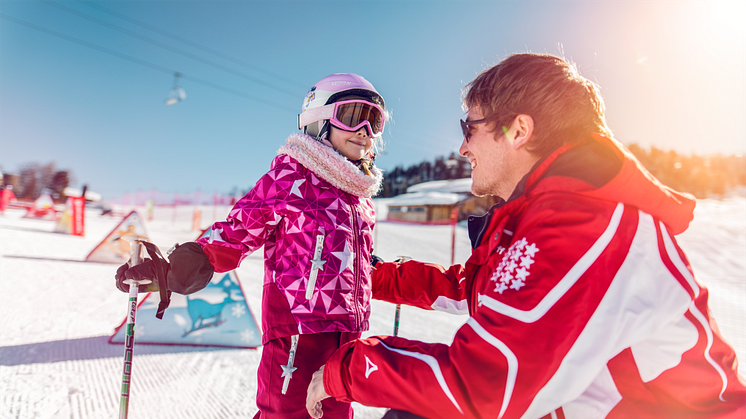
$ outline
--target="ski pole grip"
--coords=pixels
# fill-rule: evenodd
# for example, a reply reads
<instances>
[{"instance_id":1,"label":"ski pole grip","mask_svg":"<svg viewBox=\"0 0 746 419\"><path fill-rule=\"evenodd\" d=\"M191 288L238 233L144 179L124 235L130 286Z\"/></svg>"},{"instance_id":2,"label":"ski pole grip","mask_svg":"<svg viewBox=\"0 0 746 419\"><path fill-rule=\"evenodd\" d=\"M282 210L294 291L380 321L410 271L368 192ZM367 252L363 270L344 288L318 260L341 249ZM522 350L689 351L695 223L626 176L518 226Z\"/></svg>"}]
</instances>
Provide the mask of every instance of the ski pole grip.
<instances>
[{"instance_id":1,"label":"ski pole grip","mask_svg":"<svg viewBox=\"0 0 746 419\"><path fill-rule=\"evenodd\" d=\"M135 240L130 243L130 254L131 266L135 266L142 263L141 251L142 245L139 240Z\"/></svg>"},{"instance_id":2,"label":"ski pole grip","mask_svg":"<svg viewBox=\"0 0 746 419\"><path fill-rule=\"evenodd\" d=\"M124 240L130 243L130 259L129 263L130 267L138 265L142 263L142 258L141 254L142 250L142 242L148 238L140 236L129 235L120 237L120 239ZM149 279L145 279L137 280L128 279L124 281L125 284L134 285L142 285L149 284L153 281Z\"/></svg>"}]
</instances>

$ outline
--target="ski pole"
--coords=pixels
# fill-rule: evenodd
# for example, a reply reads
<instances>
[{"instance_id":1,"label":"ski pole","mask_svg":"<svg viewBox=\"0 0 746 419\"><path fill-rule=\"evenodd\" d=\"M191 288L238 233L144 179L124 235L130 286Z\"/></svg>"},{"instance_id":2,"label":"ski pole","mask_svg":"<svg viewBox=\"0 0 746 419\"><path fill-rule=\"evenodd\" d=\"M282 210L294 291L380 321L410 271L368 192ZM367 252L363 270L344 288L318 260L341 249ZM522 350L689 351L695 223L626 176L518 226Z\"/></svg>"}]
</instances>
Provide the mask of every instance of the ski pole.
<instances>
[{"instance_id":1,"label":"ski pole","mask_svg":"<svg viewBox=\"0 0 746 419\"><path fill-rule=\"evenodd\" d=\"M396 304L396 308L394 322L394 327L393 336L396 337L398 336L398 332L400 320L401 304ZM412 259L411 257L407 256L398 256L394 262L401 263L405 262Z\"/></svg>"},{"instance_id":2,"label":"ski pole","mask_svg":"<svg viewBox=\"0 0 746 419\"><path fill-rule=\"evenodd\" d=\"M148 279L138 280L128 279L123 282L129 285L129 295L126 328L124 360L120 404L119 419L127 419L128 415L128 409L131 381L131 373L133 356L134 334L135 322L137 306L138 290L139 286L151 283L152 281ZM124 236L119 239L127 240L130 244L130 267L135 266L141 263L141 243L144 238L136 236Z\"/></svg>"},{"instance_id":3,"label":"ski pole","mask_svg":"<svg viewBox=\"0 0 746 419\"><path fill-rule=\"evenodd\" d=\"M395 316L394 323L394 327L393 336L396 337L398 336L399 322L400 318L401 304L396 304Z\"/></svg>"}]
</instances>

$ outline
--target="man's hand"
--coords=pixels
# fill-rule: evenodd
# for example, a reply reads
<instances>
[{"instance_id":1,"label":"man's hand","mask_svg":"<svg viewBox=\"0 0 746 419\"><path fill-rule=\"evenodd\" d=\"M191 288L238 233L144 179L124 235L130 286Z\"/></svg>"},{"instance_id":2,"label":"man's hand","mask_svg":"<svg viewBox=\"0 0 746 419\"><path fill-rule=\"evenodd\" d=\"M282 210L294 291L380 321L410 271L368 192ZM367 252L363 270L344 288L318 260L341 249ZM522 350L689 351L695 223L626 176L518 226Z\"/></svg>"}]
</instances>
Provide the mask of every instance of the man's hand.
<instances>
[{"instance_id":1,"label":"man's hand","mask_svg":"<svg viewBox=\"0 0 746 419\"><path fill-rule=\"evenodd\" d=\"M383 263L384 261L383 259L376 255L372 255L371 258L371 266L374 267L379 263Z\"/></svg>"},{"instance_id":2,"label":"man's hand","mask_svg":"<svg viewBox=\"0 0 746 419\"><path fill-rule=\"evenodd\" d=\"M321 401L330 397L325 391L323 383L323 379L324 365L319 370L314 373L308 388L306 406L310 416L315 419L320 419L323 415Z\"/></svg>"}]
</instances>

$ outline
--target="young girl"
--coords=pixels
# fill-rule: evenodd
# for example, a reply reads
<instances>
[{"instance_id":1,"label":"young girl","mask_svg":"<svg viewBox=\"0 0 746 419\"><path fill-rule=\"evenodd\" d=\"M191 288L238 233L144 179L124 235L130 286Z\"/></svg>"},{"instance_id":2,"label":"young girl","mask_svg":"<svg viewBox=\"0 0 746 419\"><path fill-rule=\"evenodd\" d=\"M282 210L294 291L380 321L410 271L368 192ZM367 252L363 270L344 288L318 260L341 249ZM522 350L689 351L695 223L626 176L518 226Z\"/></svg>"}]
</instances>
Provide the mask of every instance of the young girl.
<instances>
[{"instance_id":1,"label":"young girl","mask_svg":"<svg viewBox=\"0 0 746 419\"><path fill-rule=\"evenodd\" d=\"M357 338L367 329L370 314L372 237L375 216L371 198L381 188L382 174L374 165L372 149L382 134L386 115L383 98L367 80L355 73L332 74L316 83L306 95L297 123L303 133L292 134L278 151L270 169L247 195L236 203L225 222L217 222L199 241L178 246L170 255L167 278L168 289L185 295L205 287L214 273L234 270L246 256L264 246L265 269L262 308L263 352L258 371L257 418L309 418L305 405L307 390L311 377L340 345ZM128 269L123 266L117 276L119 289L129 291L123 278L155 277L154 263L166 263L156 259ZM350 418L353 414L350 404L328 399L323 404L324 418Z\"/></svg>"}]
</instances>

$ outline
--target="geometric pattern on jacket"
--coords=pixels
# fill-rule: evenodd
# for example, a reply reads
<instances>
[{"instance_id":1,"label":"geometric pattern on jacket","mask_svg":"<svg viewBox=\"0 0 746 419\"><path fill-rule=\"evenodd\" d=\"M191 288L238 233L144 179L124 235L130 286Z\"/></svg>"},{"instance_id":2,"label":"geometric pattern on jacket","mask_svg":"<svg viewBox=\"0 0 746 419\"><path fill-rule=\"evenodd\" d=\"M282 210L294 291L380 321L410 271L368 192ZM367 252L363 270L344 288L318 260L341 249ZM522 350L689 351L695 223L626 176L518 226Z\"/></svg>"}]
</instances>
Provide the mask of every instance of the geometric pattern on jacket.
<instances>
[{"instance_id":1,"label":"geometric pattern on jacket","mask_svg":"<svg viewBox=\"0 0 746 419\"><path fill-rule=\"evenodd\" d=\"M371 198L354 196L335 187L288 155L279 155L273 160L270 171L262 176L252 190L235 204L225 222L216 222L208 236L197 241L203 247L217 273L235 269L246 256L264 246L264 280L262 312L263 343L276 338L290 335L340 331L355 332L367 330L370 313L371 286L370 281L370 263L372 252L372 230L376 219ZM314 270L316 279L311 298L306 299L306 292ZM321 245L319 258L315 257L318 239Z\"/></svg>"}]
</instances>

